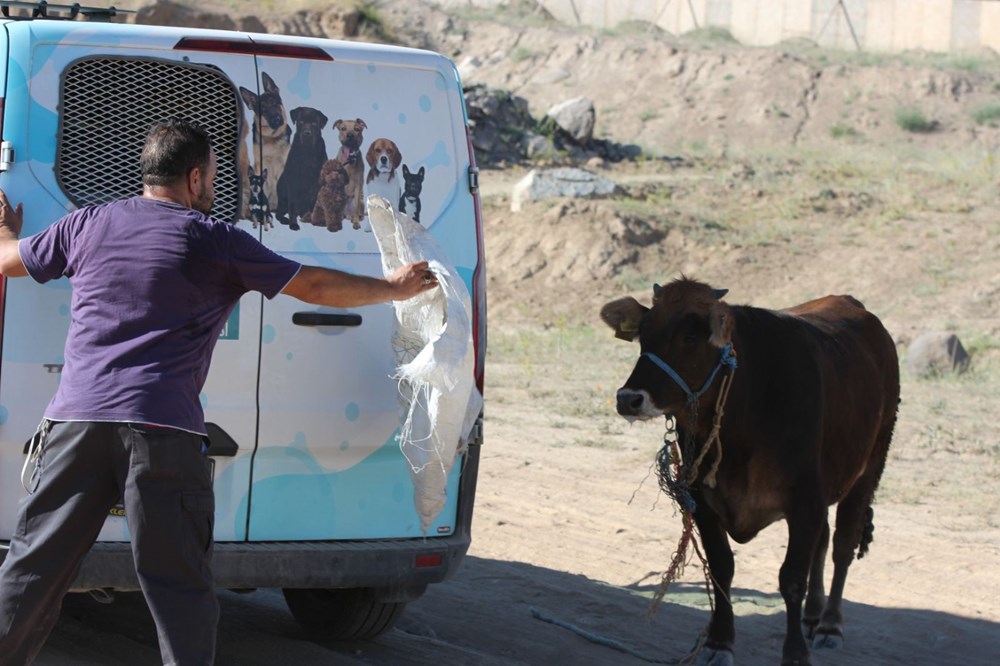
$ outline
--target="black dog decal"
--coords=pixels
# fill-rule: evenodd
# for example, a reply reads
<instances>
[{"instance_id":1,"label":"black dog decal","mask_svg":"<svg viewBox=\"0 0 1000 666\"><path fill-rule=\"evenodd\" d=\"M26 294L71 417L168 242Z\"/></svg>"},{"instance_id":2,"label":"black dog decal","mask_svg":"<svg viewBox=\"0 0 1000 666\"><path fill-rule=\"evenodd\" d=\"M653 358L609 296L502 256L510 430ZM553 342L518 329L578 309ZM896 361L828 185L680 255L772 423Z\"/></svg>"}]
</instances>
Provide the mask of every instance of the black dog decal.
<instances>
[{"instance_id":1,"label":"black dog decal","mask_svg":"<svg viewBox=\"0 0 1000 666\"><path fill-rule=\"evenodd\" d=\"M313 210L320 186L319 176L323 165L327 160L326 144L320 133L329 120L321 111L307 107L297 107L290 112L290 117L295 126L295 130L285 166L277 182L278 201L275 213L279 220L294 230L299 230L299 217Z\"/></svg>"},{"instance_id":2,"label":"black dog decal","mask_svg":"<svg viewBox=\"0 0 1000 666\"><path fill-rule=\"evenodd\" d=\"M421 207L420 196L425 173L424 166L420 167L418 171L414 173L410 172L407 166L403 165L404 188L400 198L398 208L400 213L407 213L415 221L419 223Z\"/></svg>"},{"instance_id":3,"label":"black dog decal","mask_svg":"<svg viewBox=\"0 0 1000 666\"><path fill-rule=\"evenodd\" d=\"M258 224L265 230L273 226L270 218L271 214L269 200L265 191L268 171L265 167L260 175L255 174L252 167L248 167L248 178L250 195L249 200L249 213L253 224L253 228L257 228Z\"/></svg>"}]
</instances>

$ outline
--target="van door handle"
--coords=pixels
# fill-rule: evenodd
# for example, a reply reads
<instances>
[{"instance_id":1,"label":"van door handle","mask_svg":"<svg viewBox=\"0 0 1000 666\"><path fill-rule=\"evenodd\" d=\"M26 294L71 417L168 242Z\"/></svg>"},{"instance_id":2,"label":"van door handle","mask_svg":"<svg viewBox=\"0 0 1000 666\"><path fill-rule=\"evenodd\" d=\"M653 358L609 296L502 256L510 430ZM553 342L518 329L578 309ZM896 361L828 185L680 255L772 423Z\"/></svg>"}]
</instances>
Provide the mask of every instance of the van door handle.
<instances>
[{"instance_id":1,"label":"van door handle","mask_svg":"<svg viewBox=\"0 0 1000 666\"><path fill-rule=\"evenodd\" d=\"M339 313L335 314L327 313L305 312L295 312L292 317L292 323L301 326L327 326L356 327L362 325L362 316L358 314L348 313Z\"/></svg>"}]
</instances>

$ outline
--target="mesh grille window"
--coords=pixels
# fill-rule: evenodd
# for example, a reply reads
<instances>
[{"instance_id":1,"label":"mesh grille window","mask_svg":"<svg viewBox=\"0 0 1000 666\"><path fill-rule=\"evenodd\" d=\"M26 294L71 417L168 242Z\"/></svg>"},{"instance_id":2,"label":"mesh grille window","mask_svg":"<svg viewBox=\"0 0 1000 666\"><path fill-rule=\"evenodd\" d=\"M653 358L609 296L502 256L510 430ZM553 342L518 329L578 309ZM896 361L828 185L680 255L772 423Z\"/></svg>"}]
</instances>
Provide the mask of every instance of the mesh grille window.
<instances>
[{"instance_id":1,"label":"mesh grille window","mask_svg":"<svg viewBox=\"0 0 1000 666\"><path fill-rule=\"evenodd\" d=\"M58 147L56 176L65 194L77 207L134 196L143 192L139 162L147 131L155 122L173 117L185 118L199 123L211 136L218 161L212 217L230 222L237 220L239 183L235 156L239 139L240 107L235 87L220 71L212 67L136 58L97 57L75 61L65 72L62 84L60 137Z\"/></svg>"}]
</instances>

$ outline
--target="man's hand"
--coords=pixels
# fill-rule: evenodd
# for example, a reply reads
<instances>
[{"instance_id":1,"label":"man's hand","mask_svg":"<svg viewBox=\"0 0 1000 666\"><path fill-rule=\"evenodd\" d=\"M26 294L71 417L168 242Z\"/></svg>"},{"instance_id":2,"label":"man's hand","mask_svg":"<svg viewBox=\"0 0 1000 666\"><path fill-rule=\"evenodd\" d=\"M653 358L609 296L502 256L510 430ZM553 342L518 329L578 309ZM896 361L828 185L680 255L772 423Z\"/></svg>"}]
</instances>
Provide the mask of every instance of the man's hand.
<instances>
[{"instance_id":1,"label":"man's hand","mask_svg":"<svg viewBox=\"0 0 1000 666\"><path fill-rule=\"evenodd\" d=\"M19 203L16 207L12 207L4 192L0 189L0 273L5 277L22 277L28 274L18 252L18 240L23 224L23 205Z\"/></svg>"},{"instance_id":2,"label":"man's hand","mask_svg":"<svg viewBox=\"0 0 1000 666\"><path fill-rule=\"evenodd\" d=\"M16 208L11 205L5 193L0 188L0 239L18 239L22 229L23 223L23 204L19 203Z\"/></svg>"},{"instance_id":3,"label":"man's hand","mask_svg":"<svg viewBox=\"0 0 1000 666\"><path fill-rule=\"evenodd\" d=\"M434 273L429 269L427 260L401 266L385 279L391 286L394 292L392 300L405 300L438 286L438 280Z\"/></svg>"}]
</instances>

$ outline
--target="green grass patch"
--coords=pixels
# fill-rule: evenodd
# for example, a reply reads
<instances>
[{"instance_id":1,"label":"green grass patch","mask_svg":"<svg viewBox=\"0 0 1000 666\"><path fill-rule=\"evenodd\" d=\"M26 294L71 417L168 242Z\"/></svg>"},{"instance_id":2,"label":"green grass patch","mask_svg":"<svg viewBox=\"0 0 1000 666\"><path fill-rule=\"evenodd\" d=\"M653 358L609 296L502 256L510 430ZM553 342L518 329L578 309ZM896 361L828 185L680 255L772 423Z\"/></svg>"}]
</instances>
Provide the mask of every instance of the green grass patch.
<instances>
[{"instance_id":1,"label":"green grass patch","mask_svg":"<svg viewBox=\"0 0 1000 666\"><path fill-rule=\"evenodd\" d=\"M552 18L547 12L539 11L539 5L532 0L511 0L507 2L479 4L454 3L449 6L449 13L454 16L472 21L481 21L522 28L545 27L567 30L568 28Z\"/></svg>"},{"instance_id":2,"label":"green grass patch","mask_svg":"<svg viewBox=\"0 0 1000 666\"><path fill-rule=\"evenodd\" d=\"M838 123L830 127L830 136L835 139L844 138L855 138L860 136L860 133L851 126Z\"/></svg>"},{"instance_id":3,"label":"green grass patch","mask_svg":"<svg viewBox=\"0 0 1000 666\"><path fill-rule=\"evenodd\" d=\"M934 130L935 123L926 117L924 113L918 108L910 106L896 108L895 119L897 125L905 131L913 133L928 133Z\"/></svg>"},{"instance_id":4,"label":"green grass patch","mask_svg":"<svg viewBox=\"0 0 1000 666\"><path fill-rule=\"evenodd\" d=\"M714 46L739 43L728 29L711 26L692 30L683 34L682 37L683 41L696 44L706 48Z\"/></svg>"},{"instance_id":5,"label":"green grass patch","mask_svg":"<svg viewBox=\"0 0 1000 666\"><path fill-rule=\"evenodd\" d=\"M995 126L997 120L1000 120L1000 103L993 103L982 107L973 112L972 116L977 123L981 125L988 125Z\"/></svg>"},{"instance_id":6,"label":"green grass patch","mask_svg":"<svg viewBox=\"0 0 1000 666\"><path fill-rule=\"evenodd\" d=\"M531 50L522 46L518 46L511 52L510 57L511 61L515 63L519 63L534 57L535 53Z\"/></svg>"}]
</instances>

